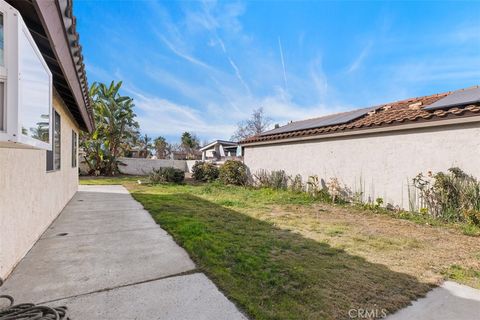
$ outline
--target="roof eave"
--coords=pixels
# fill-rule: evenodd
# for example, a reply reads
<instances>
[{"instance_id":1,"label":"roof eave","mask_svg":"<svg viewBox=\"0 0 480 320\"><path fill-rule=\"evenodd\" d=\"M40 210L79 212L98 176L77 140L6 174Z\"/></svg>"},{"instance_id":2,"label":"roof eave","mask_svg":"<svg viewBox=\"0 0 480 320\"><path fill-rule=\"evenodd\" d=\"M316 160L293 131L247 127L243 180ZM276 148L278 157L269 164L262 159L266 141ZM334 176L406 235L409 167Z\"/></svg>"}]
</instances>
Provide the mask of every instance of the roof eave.
<instances>
[{"instance_id":1,"label":"roof eave","mask_svg":"<svg viewBox=\"0 0 480 320\"><path fill-rule=\"evenodd\" d=\"M64 18L71 19L74 17L66 17L66 8L71 5L71 1L64 0L57 1L55 0L32 0L33 4L50 43L51 43L51 48L59 64L74 98L84 123L83 125L79 123L81 129L91 132L94 128L93 118L90 107L90 103L88 95L88 84L85 77L83 64L81 57L77 57L77 63L73 56L71 48L74 44L69 39L67 32L67 27L64 22ZM60 1L62 2L64 8L62 13ZM83 72L83 77L80 76L79 72Z\"/></svg>"},{"instance_id":2,"label":"roof eave","mask_svg":"<svg viewBox=\"0 0 480 320\"><path fill-rule=\"evenodd\" d=\"M371 134L385 132L391 132L408 130L425 128L446 126L458 124L476 123L480 121L480 114L475 114L473 115L458 117L451 117L444 119L433 121L415 121L408 123L400 123L395 125L391 125L374 127L361 127L361 128L345 130L331 133L325 133L314 135L266 140L260 140L248 142L240 142L241 147L278 144L315 140L320 140L329 138L346 137L351 136Z\"/></svg>"}]
</instances>

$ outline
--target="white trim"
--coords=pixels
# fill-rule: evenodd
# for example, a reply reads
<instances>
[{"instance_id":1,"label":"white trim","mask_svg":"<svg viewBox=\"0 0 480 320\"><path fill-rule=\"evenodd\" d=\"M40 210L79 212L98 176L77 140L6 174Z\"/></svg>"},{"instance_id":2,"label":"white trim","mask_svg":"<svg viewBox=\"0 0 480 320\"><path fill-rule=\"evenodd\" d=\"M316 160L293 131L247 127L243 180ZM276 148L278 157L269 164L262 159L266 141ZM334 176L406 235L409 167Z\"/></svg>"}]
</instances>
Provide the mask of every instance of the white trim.
<instances>
[{"instance_id":1,"label":"white trim","mask_svg":"<svg viewBox=\"0 0 480 320\"><path fill-rule=\"evenodd\" d=\"M51 72L20 14L16 9L9 5L4 0L0 0L0 10L3 14L4 30L4 60L5 68L0 67L0 80L5 82L4 97L5 101L4 106L4 127L0 134L0 147L27 148L32 148L52 150L53 134L52 125L53 117L52 113L53 93L53 80ZM20 52L21 49L19 39L24 35L37 58L48 76L48 86L50 90L48 94L49 130L49 141L45 142L31 137L27 135L22 134L20 119L21 109L24 107L22 101L22 82Z\"/></svg>"},{"instance_id":2,"label":"white trim","mask_svg":"<svg viewBox=\"0 0 480 320\"><path fill-rule=\"evenodd\" d=\"M202 151L207 150L211 147L217 145L215 144L230 146L237 146L238 144L239 143L231 142L226 142L225 140L225 143L221 141L217 140L214 141L200 148L199 151Z\"/></svg>"},{"instance_id":3,"label":"white trim","mask_svg":"<svg viewBox=\"0 0 480 320\"><path fill-rule=\"evenodd\" d=\"M306 141L328 139L326 138L344 137L385 132L393 132L407 130L436 127L446 126L450 125L471 123L480 122L480 115L476 116L466 117L461 118L435 121L400 125L369 129L349 130L347 131L329 134L323 134L304 137L300 137L256 142L241 144L241 147L245 147L261 145L281 144L285 143Z\"/></svg>"}]
</instances>

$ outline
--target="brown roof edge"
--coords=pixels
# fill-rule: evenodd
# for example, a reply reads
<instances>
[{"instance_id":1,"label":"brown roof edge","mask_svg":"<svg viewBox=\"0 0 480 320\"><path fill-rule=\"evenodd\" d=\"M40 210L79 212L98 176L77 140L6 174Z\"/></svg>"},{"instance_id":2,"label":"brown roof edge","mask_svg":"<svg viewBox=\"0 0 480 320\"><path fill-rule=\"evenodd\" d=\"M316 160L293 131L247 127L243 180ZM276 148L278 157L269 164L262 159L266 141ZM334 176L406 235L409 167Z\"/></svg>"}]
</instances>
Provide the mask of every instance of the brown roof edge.
<instances>
[{"instance_id":1,"label":"brown roof edge","mask_svg":"<svg viewBox=\"0 0 480 320\"><path fill-rule=\"evenodd\" d=\"M94 130L94 125L93 116L88 93L89 89L81 49L75 27L75 18L72 13L72 0L33 0L32 2L38 14L48 38L52 45L52 49L66 79L69 87L72 93L85 125L84 129L90 132Z\"/></svg>"}]
</instances>

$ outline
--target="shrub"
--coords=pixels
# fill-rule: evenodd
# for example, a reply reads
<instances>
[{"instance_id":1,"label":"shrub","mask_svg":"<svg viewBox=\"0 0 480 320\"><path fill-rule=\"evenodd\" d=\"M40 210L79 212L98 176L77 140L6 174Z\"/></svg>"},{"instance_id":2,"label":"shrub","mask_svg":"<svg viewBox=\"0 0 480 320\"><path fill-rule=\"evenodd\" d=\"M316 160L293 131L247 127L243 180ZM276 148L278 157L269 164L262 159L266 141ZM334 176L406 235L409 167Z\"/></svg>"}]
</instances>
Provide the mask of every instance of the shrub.
<instances>
[{"instance_id":1,"label":"shrub","mask_svg":"<svg viewBox=\"0 0 480 320\"><path fill-rule=\"evenodd\" d=\"M286 190L288 186L288 182L290 178L285 172L284 170L280 170L278 171L272 171L271 174L271 180L270 178L271 183L271 187L274 189L279 189Z\"/></svg>"},{"instance_id":2,"label":"shrub","mask_svg":"<svg viewBox=\"0 0 480 320\"><path fill-rule=\"evenodd\" d=\"M307 192L312 196L322 201L329 202L333 201L332 200L327 188L324 186L322 186L321 182L317 175L313 175L315 176L309 176L307 183Z\"/></svg>"},{"instance_id":3,"label":"shrub","mask_svg":"<svg viewBox=\"0 0 480 320\"><path fill-rule=\"evenodd\" d=\"M275 171L269 172L265 170L260 170L254 175L256 182L257 186L261 187L286 190L287 189L290 176L287 175L284 170Z\"/></svg>"},{"instance_id":4,"label":"shrub","mask_svg":"<svg viewBox=\"0 0 480 320\"><path fill-rule=\"evenodd\" d=\"M291 178L290 177L291 181L289 188L291 192L300 193L305 191L304 184L303 184L301 175L297 174L293 179Z\"/></svg>"},{"instance_id":5,"label":"shrub","mask_svg":"<svg viewBox=\"0 0 480 320\"><path fill-rule=\"evenodd\" d=\"M219 168L219 178L221 182L225 184L242 185L247 185L249 180L247 166L243 162L235 160L228 160Z\"/></svg>"},{"instance_id":6,"label":"shrub","mask_svg":"<svg viewBox=\"0 0 480 320\"><path fill-rule=\"evenodd\" d=\"M255 183L256 185L257 186L261 188L266 188L270 186L269 175L268 171L262 169L258 171L254 174Z\"/></svg>"},{"instance_id":7,"label":"shrub","mask_svg":"<svg viewBox=\"0 0 480 320\"><path fill-rule=\"evenodd\" d=\"M185 178L185 174L183 170L172 168L174 167L165 167L163 168L153 169L151 173L149 175L149 181L152 183L164 183L168 182L179 183L183 182Z\"/></svg>"},{"instance_id":8,"label":"shrub","mask_svg":"<svg viewBox=\"0 0 480 320\"><path fill-rule=\"evenodd\" d=\"M199 181L205 181L210 182L215 180L218 179L219 175L219 170L213 163L201 161L197 161L192 168L192 176L194 180Z\"/></svg>"},{"instance_id":9,"label":"shrub","mask_svg":"<svg viewBox=\"0 0 480 320\"><path fill-rule=\"evenodd\" d=\"M467 174L458 168L449 168L447 173L441 172L433 174L430 171L426 176L420 173L413 179L414 185L420 192L421 206L427 208L429 214L434 218L438 218L447 221L458 222L456 221L468 222L476 225L480 225L480 182L472 176Z\"/></svg>"}]
</instances>

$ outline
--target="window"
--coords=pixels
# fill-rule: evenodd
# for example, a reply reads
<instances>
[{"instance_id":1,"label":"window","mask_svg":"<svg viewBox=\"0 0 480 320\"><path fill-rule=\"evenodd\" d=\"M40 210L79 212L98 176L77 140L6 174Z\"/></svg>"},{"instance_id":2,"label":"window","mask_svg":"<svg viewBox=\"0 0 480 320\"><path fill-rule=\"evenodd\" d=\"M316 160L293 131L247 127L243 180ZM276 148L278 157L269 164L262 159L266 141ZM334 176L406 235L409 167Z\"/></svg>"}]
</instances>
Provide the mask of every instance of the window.
<instances>
[{"instance_id":1,"label":"window","mask_svg":"<svg viewBox=\"0 0 480 320\"><path fill-rule=\"evenodd\" d=\"M54 132L53 137L53 141L52 150L46 150L46 171L55 171L60 170L61 166L61 119L59 114L55 110L54 114L53 131Z\"/></svg>"},{"instance_id":2,"label":"window","mask_svg":"<svg viewBox=\"0 0 480 320\"><path fill-rule=\"evenodd\" d=\"M19 86L20 94L18 114L18 119L23 135L48 143L49 143L49 135L50 109L49 74L42 64L40 63L39 58L28 38L26 34L27 30L22 30L19 41Z\"/></svg>"},{"instance_id":3,"label":"window","mask_svg":"<svg viewBox=\"0 0 480 320\"><path fill-rule=\"evenodd\" d=\"M4 87L4 82L0 81L0 131L4 131L5 114L4 109L5 104L4 103L4 91L5 85Z\"/></svg>"},{"instance_id":4,"label":"window","mask_svg":"<svg viewBox=\"0 0 480 320\"><path fill-rule=\"evenodd\" d=\"M72 130L72 166L73 168L77 167L77 156L78 158L77 151L77 134L76 132Z\"/></svg>"},{"instance_id":5,"label":"window","mask_svg":"<svg viewBox=\"0 0 480 320\"><path fill-rule=\"evenodd\" d=\"M53 146L52 132L53 132L51 108L52 104L52 75L42 55L18 11L3 0L0 0L0 146L34 148L52 150Z\"/></svg>"},{"instance_id":6,"label":"window","mask_svg":"<svg viewBox=\"0 0 480 320\"><path fill-rule=\"evenodd\" d=\"M4 93L5 85L4 85L6 77L6 71L4 67L4 24L3 15L4 14L0 13L0 66L2 67L0 73L0 131L4 131L4 124L6 120L5 117L5 112Z\"/></svg>"},{"instance_id":7,"label":"window","mask_svg":"<svg viewBox=\"0 0 480 320\"><path fill-rule=\"evenodd\" d=\"M3 14L0 13L0 65L3 66L4 66L4 27L3 18Z\"/></svg>"}]
</instances>

